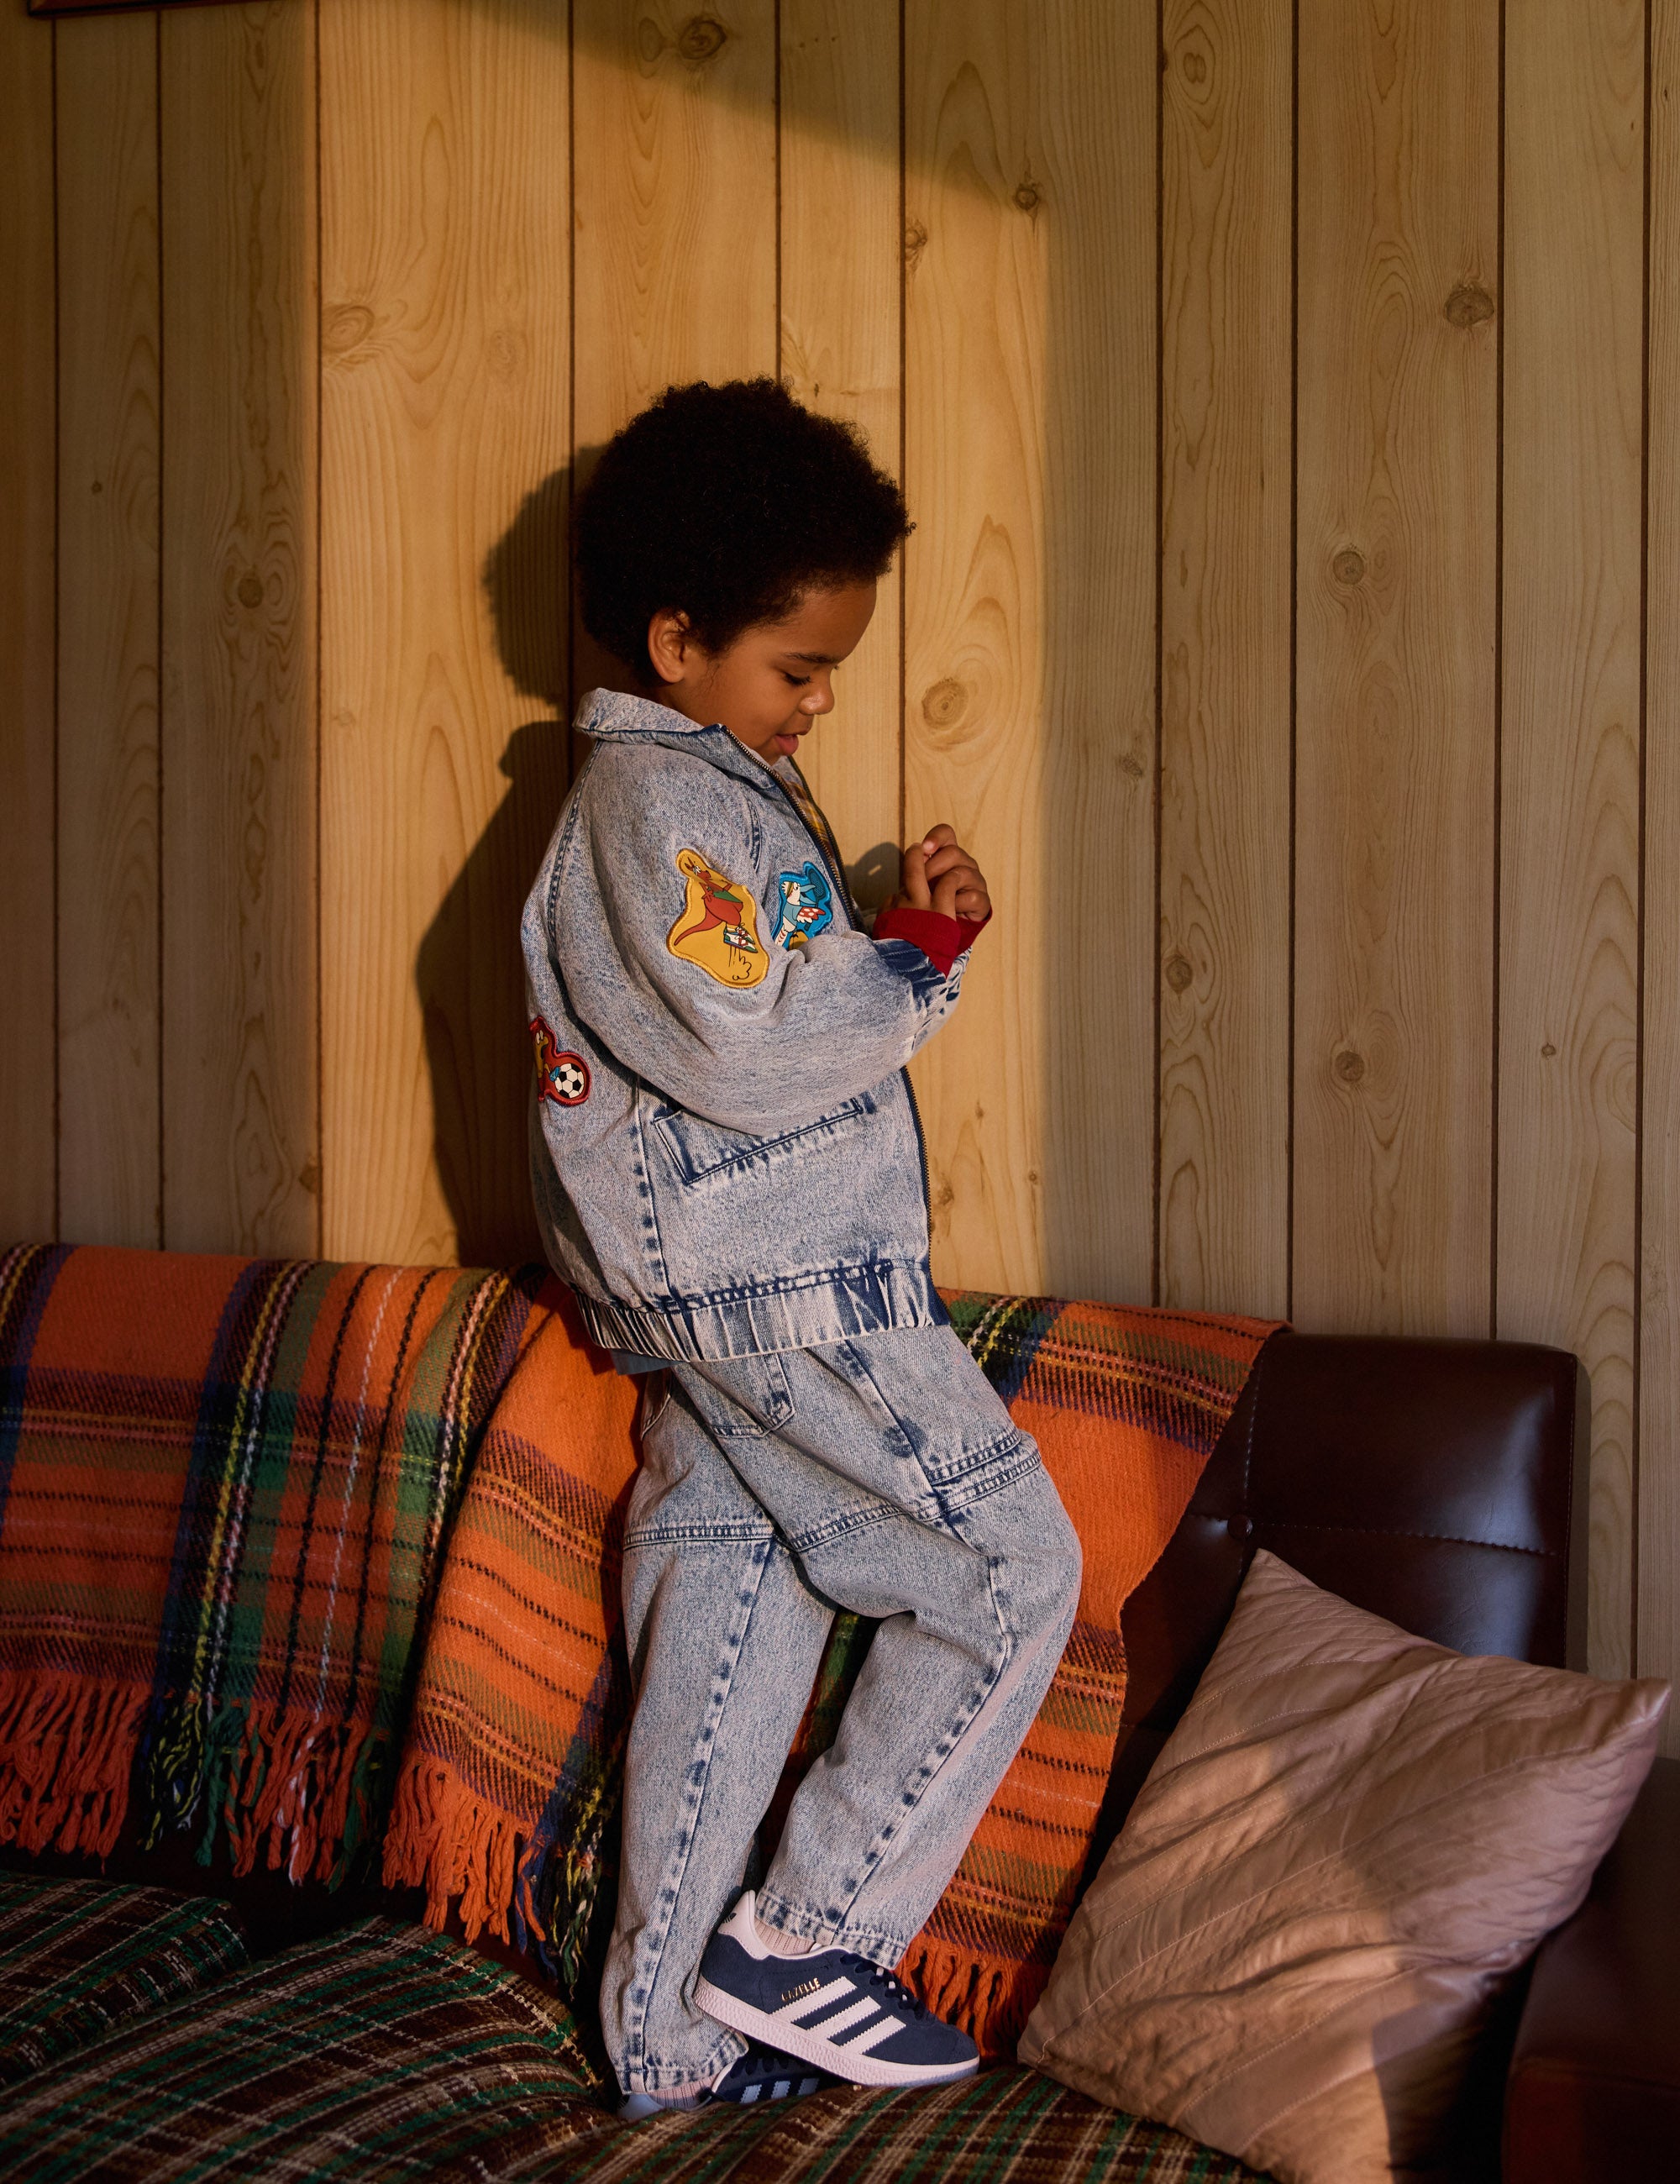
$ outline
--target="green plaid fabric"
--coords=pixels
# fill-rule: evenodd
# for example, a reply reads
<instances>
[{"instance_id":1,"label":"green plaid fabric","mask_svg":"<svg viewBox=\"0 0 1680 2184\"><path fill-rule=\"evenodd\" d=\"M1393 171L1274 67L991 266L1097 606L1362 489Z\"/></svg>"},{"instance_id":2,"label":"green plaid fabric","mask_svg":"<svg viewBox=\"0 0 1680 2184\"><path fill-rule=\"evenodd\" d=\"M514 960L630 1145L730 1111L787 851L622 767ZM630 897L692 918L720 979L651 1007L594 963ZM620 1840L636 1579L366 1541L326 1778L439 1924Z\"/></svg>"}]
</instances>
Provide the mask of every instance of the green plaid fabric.
<instances>
[{"instance_id":1,"label":"green plaid fabric","mask_svg":"<svg viewBox=\"0 0 1680 2184\"><path fill-rule=\"evenodd\" d=\"M1110 2110L1032 2070L1003 2065L958 2085L894 2092L844 2087L764 2108L720 2107L659 2117L571 2150L562 2163L546 2156L495 2170L495 2177L581 2184L1254 2184L1255 2172L1166 2128Z\"/></svg>"},{"instance_id":2,"label":"green plaid fabric","mask_svg":"<svg viewBox=\"0 0 1680 2184\"><path fill-rule=\"evenodd\" d=\"M0 2120L0 2174L38 2184L198 2184L260 2176L268 2184L409 2184L409 2179L472 2179L481 2184L1238 2184L1254 2173L1167 2129L1110 2111L1031 2070L1004 2066L957 2086L885 2092L848 2086L765 2109L721 2106L623 2126L610 2111L564 2007L527 1981L423 1929L378 1919L224 1977L209 1992L186 1996L34 2075L19 2086Z\"/></svg>"},{"instance_id":3,"label":"green plaid fabric","mask_svg":"<svg viewBox=\"0 0 1680 2184\"><path fill-rule=\"evenodd\" d=\"M386 2184L386 2180L494 2178L510 2160L553 2159L555 2176L572 2174L567 2148L622 2126L584 2090L586 2064L565 2008L526 1981L425 1930L379 1919L256 1964L35 2075L18 2088L0 2117L0 2176L46 2184L124 2180L125 2184L208 2184L209 2180L263 2178L264 2184Z\"/></svg>"},{"instance_id":4,"label":"green plaid fabric","mask_svg":"<svg viewBox=\"0 0 1680 2184\"><path fill-rule=\"evenodd\" d=\"M225 1906L208 1898L183 1897L159 1890L0 1871L0 2086L10 2085L100 2039L114 2028L184 1996L197 1994L249 1962L243 1935Z\"/></svg>"}]
</instances>

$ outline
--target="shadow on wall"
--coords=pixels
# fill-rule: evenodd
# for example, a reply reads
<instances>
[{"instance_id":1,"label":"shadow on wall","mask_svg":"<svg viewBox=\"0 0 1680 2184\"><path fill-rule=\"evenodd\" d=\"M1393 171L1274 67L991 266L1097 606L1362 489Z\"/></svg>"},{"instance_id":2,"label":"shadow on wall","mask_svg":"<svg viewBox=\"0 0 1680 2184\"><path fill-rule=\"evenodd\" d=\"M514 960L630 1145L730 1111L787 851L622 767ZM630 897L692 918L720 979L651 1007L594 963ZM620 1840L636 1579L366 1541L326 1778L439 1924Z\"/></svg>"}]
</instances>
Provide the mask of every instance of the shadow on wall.
<instances>
[{"instance_id":1,"label":"shadow on wall","mask_svg":"<svg viewBox=\"0 0 1680 2184\"><path fill-rule=\"evenodd\" d=\"M569 465L544 480L526 499L512 526L487 556L483 575L500 660L517 688L551 709L515 731L498 762L509 785L424 933L414 963L432 1095L436 1168L464 1264L507 1264L541 1256L528 1181L526 1121L532 1072L519 939L520 916L569 784L569 630L567 625L567 538L572 473Z\"/></svg>"}]
</instances>

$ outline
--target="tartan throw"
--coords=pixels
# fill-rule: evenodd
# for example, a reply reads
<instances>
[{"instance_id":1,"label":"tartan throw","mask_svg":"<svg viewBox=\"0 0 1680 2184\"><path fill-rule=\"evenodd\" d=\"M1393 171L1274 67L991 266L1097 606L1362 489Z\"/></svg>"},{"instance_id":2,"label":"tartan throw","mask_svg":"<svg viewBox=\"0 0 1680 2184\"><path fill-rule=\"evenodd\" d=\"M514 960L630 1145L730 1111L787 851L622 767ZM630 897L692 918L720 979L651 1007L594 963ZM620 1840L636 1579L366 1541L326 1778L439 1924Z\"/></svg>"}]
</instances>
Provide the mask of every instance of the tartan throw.
<instances>
[{"instance_id":1,"label":"tartan throw","mask_svg":"<svg viewBox=\"0 0 1680 2184\"><path fill-rule=\"evenodd\" d=\"M526 2155L493 2172L501 2184L1264 2184L1254 2170L1168 2128L1107 2109L1022 2067L991 2068L958 2085L884 2092L845 2086L761 2108L714 2108L656 2118L580 2144L562 2161Z\"/></svg>"},{"instance_id":2,"label":"tartan throw","mask_svg":"<svg viewBox=\"0 0 1680 2184\"><path fill-rule=\"evenodd\" d=\"M426 1889L428 1924L441 1930L453 1897L469 1942L485 1927L529 1953L571 1994L598 1975L602 1921L611 1917L621 1757L631 1704L619 1600L622 1518L637 1462L633 1424L638 1388L587 1340L567 1288L550 1279L479 1451L445 1559L385 1842L385 1882Z\"/></svg>"},{"instance_id":3,"label":"tartan throw","mask_svg":"<svg viewBox=\"0 0 1680 2184\"><path fill-rule=\"evenodd\" d=\"M335 1881L375 1830L411 1680L410 1657L456 1492L529 1318L534 1285L504 1273L60 1247L17 1247L0 1256L0 1843L108 1853L135 1800L141 1841L197 1822L205 1860L224 1827L242 1873L266 1839L269 1864Z\"/></svg>"},{"instance_id":4,"label":"tartan throw","mask_svg":"<svg viewBox=\"0 0 1680 2184\"><path fill-rule=\"evenodd\" d=\"M114 2028L185 1996L199 1992L249 1962L244 1936L226 1906L210 1898L183 1897L158 1889L0 1871L0 2086L12 2085L54 2061L92 2044Z\"/></svg>"},{"instance_id":5,"label":"tartan throw","mask_svg":"<svg viewBox=\"0 0 1680 2184\"><path fill-rule=\"evenodd\" d=\"M572 1994L592 1986L614 1884L612 1830L630 1696L619 1618L619 1540L635 1458L630 1424L636 1391L587 1346L565 1294L555 1285L551 1318L531 1336L491 1423L451 1539L387 1840L386 1882L426 1886L428 1923L441 1929L454 1896L469 1941L485 1926L528 1951ZM1170 1539L1272 1323L963 1293L948 1298L955 1325L1020 1424L1034 1435L1086 1548L1076 1626L1038 1719L902 1974L939 2013L970 2028L987 2055L1010 2053L1044 1983L1073 1906L1110 1769L1125 1695L1122 1606ZM872 1629L840 1617L766 1830L766 1850L799 1774L829 1741Z\"/></svg>"},{"instance_id":6,"label":"tartan throw","mask_svg":"<svg viewBox=\"0 0 1680 2184\"><path fill-rule=\"evenodd\" d=\"M387 2184L387 2180L498 2178L521 2157L559 2179L573 2175L568 2149L621 2127L590 2095L568 2012L534 1984L420 1928L377 1919L260 1962L37 2073L11 2091L0 2114L0 2175L38 2184L101 2179L117 2184L209 2184L209 2180L263 2178L266 2184Z\"/></svg>"},{"instance_id":7,"label":"tartan throw","mask_svg":"<svg viewBox=\"0 0 1680 2184\"><path fill-rule=\"evenodd\" d=\"M1165 2128L1109 2110L1034 2072L1007 2066L954 2086L885 2092L846 2086L762 2109L722 2106L624 2126L599 2105L566 2012L539 1989L445 1940L377 1919L250 1967L34 2075L14 2091L0 2116L0 2172L42 2184L96 2178L197 2184L259 2176L283 2184L411 2184L412 2179L470 2177L492 2184L887 2184L911 2176L920 2184L1253 2184L1253 2171Z\"/></svg>"}]
</instances>

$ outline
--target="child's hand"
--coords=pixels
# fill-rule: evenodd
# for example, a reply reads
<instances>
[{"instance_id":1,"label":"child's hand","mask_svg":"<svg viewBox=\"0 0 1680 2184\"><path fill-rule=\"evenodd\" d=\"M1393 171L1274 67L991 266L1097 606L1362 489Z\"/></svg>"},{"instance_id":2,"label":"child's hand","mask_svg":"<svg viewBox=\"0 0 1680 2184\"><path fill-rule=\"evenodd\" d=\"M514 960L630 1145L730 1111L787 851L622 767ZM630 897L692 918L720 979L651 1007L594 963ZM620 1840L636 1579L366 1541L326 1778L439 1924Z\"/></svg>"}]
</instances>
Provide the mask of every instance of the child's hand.
<instances>
[{"instance_id":1,"label":"child's hand","mask_svg":"<svg viewBox=\"0 0 1680 2184\"><path fill-rule=\"evenodd\" d=\"M971 855L957 842L954 827L943 822L930 829L921 841L908 845L903 852L901 891L894 900L898 905L982 922L991 913L991 903L985 880Z\"/></svg>"}]
</instances>

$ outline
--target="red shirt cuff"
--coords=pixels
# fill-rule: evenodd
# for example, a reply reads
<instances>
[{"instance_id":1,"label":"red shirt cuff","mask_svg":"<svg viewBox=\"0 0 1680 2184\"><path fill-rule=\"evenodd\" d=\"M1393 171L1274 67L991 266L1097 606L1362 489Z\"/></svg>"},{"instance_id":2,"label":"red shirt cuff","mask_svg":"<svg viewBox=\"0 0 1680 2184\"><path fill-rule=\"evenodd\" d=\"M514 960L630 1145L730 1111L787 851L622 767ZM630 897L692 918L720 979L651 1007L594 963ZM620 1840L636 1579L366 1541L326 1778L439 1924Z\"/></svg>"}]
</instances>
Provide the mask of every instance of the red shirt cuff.
<instances>
[{"instance_id":1,"label":"red shirt cuff","mask_svg":"<svg viewBox=\"0 0 1680 2184\"><path fill-rule=\"evenodd\" d=\"M968 950L989 918L976 921L911 907L888 905L877 914L872 934L876 940L901 939L919 948L942 976L948 976L957 958Z\"/></svg>"}]
</instances>

